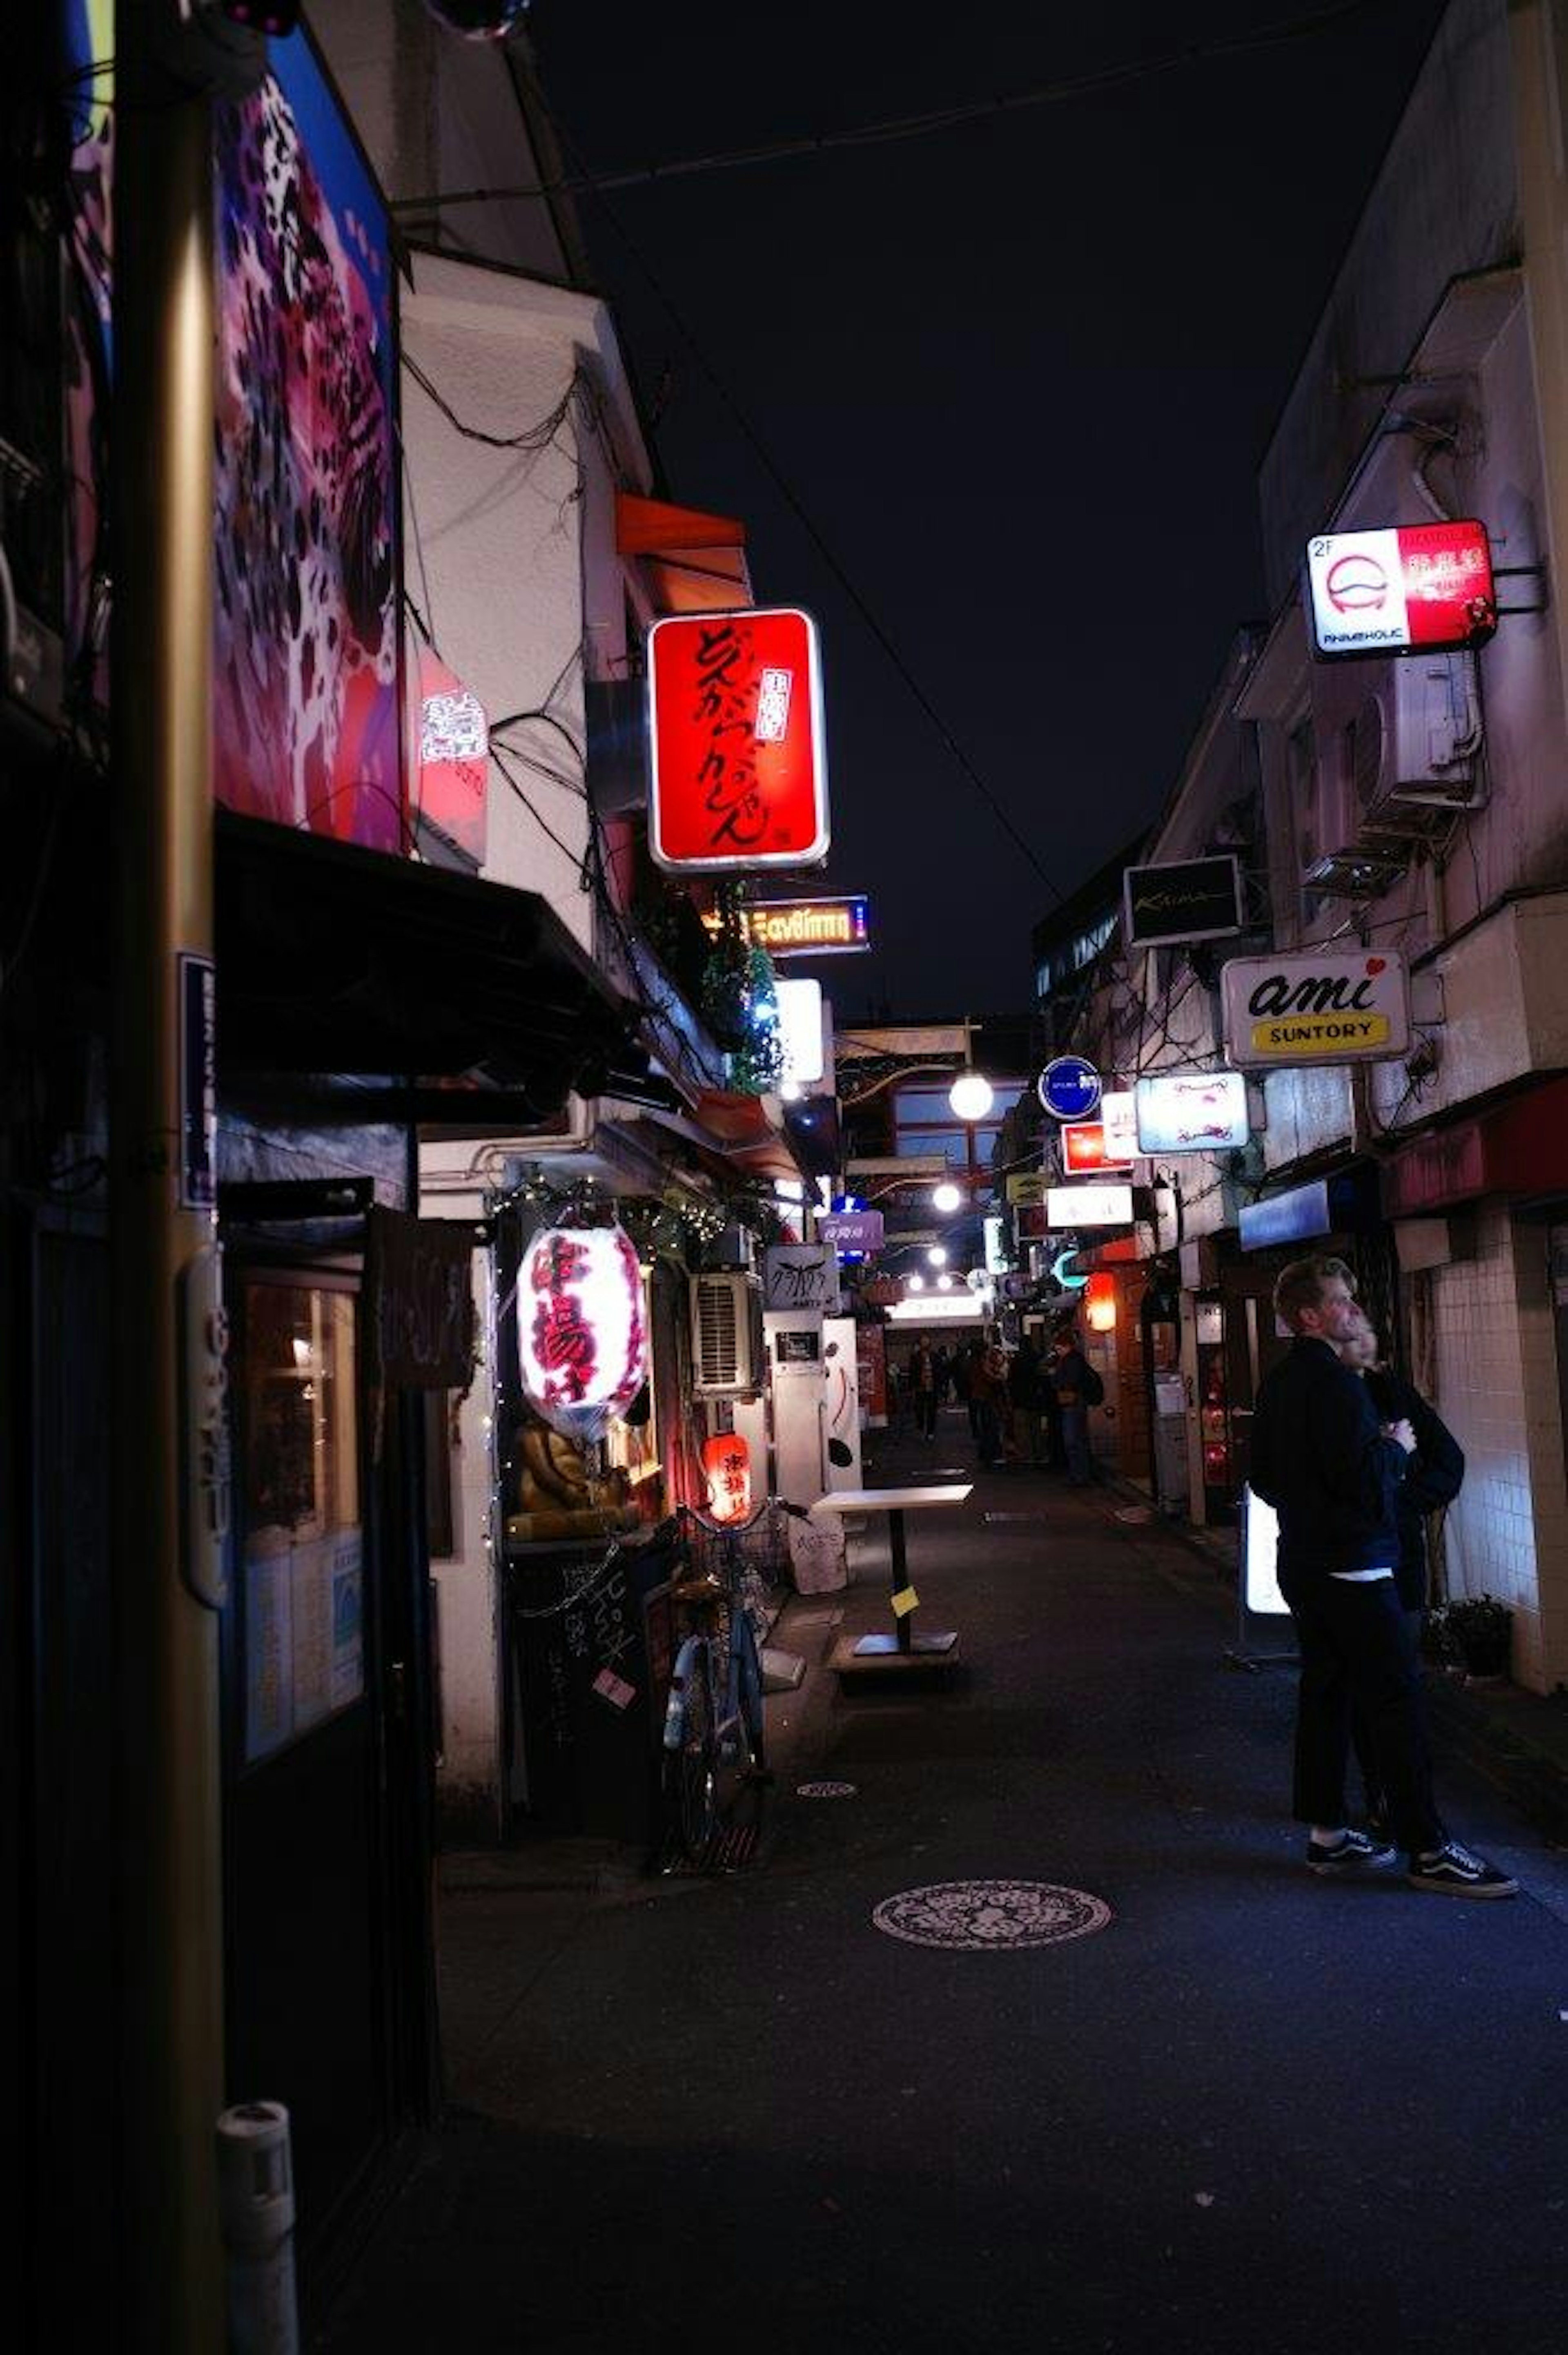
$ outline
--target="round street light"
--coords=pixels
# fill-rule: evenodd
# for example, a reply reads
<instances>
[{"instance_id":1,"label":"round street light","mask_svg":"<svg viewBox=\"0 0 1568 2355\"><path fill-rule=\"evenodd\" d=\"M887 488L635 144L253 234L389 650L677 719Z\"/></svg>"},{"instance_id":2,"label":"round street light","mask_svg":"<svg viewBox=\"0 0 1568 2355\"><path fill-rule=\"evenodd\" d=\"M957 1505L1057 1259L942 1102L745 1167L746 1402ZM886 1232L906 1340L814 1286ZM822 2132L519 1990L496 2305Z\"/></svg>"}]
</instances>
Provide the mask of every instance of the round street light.
<instances>
[{"instance_id":1,"label":"round street light","mask_svg":"<svg viewBox=\"0 0 1568 2355\"><path fill-rule=\"evenodd\" d=\"M957 1210L960 1208L963 1197L960 1188L951 1181L943 1181L934 1188L931 1198L933 1207L939 1212L949 1213Z\"/></svg>"},{"instance_id":2,"label":"round street light","mask_svg":"<svg viewBox=\"0 0 1568 2355\"><path fill-rule=\"evenodd\" d=\"M938 1277L938 1290L946 1292L951 1291L953 1287L953 1278L948 1274L945 1273Z\"/></svg>"},{"instance_id":3,"label":"round street light","mask_svg":"<svg viewBox=\"0 0 1568 2355\"><path fill-rule=\"evenodd\" d=\"M949 1092L949 1105L956 1118L969 1124L983 1120L991 1111L994 1101L994 1092L988 1080L980 1073L971 1069L962 1071L954 1082Z\"/></svg>"},{"instance_id":4,"label":"round street light","mask_svg":"<svg viewBox=\"0 0 1568 2355\"><path fill-rule=\"evenodd\" d=\"M912 1293L924 1291L926 1279L918 1273L914 1273L906 1278L906 1289Z\"/></svg>"},{"instance_id":5,"label":"round street light","mask_svg":"<svg viewBox=\"0 0 1568 2355\"><path fill-rule=\"evenodd\" d=\"M936 1269L945 1265L948 1256L947 1248L939 1243L930 1247L926 1253L927 1263Z\"/></svg>"}]
</instances>

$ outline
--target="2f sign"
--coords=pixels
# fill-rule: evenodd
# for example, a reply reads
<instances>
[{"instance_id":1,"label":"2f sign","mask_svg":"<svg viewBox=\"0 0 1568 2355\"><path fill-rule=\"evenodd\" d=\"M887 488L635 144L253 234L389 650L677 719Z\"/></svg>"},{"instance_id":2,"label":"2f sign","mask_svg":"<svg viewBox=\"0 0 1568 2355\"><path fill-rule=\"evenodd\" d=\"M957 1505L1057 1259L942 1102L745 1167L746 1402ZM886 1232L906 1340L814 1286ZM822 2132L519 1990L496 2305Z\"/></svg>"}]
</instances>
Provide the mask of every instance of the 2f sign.
<instances>
[{"instance_id":1,"label":"2f sign","mask_svg":"<svg viewBox=\"0 0 1568 2355\"><path fill-rule=\"evenodd\" d=\"M1309 1064L1396 1060L1408 1052L1411 1037L1407 978L1403 960L1395 954L1361 951L1350 955L1318 954L1233 960L1222 971L1222 1001L1230 1062L1241 1068L1269 1069Z\"/></svg>"}]
</instances>

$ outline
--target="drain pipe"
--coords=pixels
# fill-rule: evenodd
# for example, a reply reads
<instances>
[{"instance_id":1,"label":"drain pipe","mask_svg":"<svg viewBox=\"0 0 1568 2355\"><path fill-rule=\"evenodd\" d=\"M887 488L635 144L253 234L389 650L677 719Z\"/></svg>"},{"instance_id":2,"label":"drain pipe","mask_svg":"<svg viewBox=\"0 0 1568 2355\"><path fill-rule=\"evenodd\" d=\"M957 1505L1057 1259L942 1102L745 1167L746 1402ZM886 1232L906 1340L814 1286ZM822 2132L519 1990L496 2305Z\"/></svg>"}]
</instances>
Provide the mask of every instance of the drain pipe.
<instances>
[{"instance_id":1,"label":"drain pipe","mask_svg":"<svg viewBox=\"0 0 1568 2355\"><path fill-rule=\"evenodd\" d=\"M276 2102L257 2102L226 2109L217 2122L217 2157L221 2231L226 2254L229 2355L298 2355L299 2339L293 2252L294 2202L288 2109Z\"/></svg>"}]
</instances>

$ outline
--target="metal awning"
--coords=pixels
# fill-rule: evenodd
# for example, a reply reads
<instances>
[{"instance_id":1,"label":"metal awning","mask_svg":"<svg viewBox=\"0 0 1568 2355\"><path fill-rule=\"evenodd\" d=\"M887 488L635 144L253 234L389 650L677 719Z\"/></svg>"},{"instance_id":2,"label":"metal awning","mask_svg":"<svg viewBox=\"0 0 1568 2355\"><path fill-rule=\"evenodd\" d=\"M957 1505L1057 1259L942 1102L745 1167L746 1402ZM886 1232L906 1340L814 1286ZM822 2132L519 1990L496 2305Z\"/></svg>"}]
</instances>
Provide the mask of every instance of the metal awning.
<instances>
[{"instance_id":1,"label":"metal awning","mask_svg":"<svg viewBox=\"0 0 1568 2355\"><path fill-rule=\"evenodd\" d=\"M616 494L617 553L641 559L653 600L662 613L673 614L751 607L755 602L745 551L745 527L740 521L621 491Z\"/></svg>"},{"instance_id":2,"label":"metal awning","mask_svg":"<svg viewBox=\"0 0 1568 2355\"><path fill-rule=\"evenodd\" d=\"M291 1096L319 1117L335 1103L339 1117L413 1119L448 1126L520 1126L555 1119L570 1092L658 1103L675 1101L638 1042L640 1015L609 984L545 899L485 879L220 810L216 813L217 1025L219 1092Z\"/></svg>"}]
</instances>

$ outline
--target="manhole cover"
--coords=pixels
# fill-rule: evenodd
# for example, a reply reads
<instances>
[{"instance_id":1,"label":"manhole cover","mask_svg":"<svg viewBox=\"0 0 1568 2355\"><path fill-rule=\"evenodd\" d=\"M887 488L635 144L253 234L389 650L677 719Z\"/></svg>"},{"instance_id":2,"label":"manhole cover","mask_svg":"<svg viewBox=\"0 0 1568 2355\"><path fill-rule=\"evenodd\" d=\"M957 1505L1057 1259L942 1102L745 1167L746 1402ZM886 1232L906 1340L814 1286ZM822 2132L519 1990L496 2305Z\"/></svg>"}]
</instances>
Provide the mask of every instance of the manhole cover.
<instances>
[{"instance_id":1,"label":"manhole cover","mask_svg":"<svg viewBox=\"0 0 1568 2355\"><path fill-rule=\"evenodd\" d=\"M1152 1508L1142 1507L1133 1507L1116 1509L1115 1517L1119 1522L1140 1525L1151 1522L1155 1517Z\"/></svg>"},{"instance_id":2,"label":"manhole cover","mask_svg":"<svg viewBox=\"0 0 1568 2355\"><path fill-rule=\"evenodd\" d=\"M849 1782L827 1780L808 1781L796 1786L796 1796L810 1799L832 1799L852 1797L857 1795L857 1786Z\"/></svg>"},{"instance_id":3,"label":"manhole cover","mask_svg":"<svg viewBox=\"0 0 1568 2355\"><path fill-rule=\"evenodd\" d=\"M1018 1949L1061 1942L1102 1930L1113 1917L1108 1904L1091 1894L1067 1887L1025 1881L979 1880L936 1884L902 1892L883 1902L873 1911L873 1924L887 1934L920 1945L957 1950Z\"/></svg>"}]
</instances>

